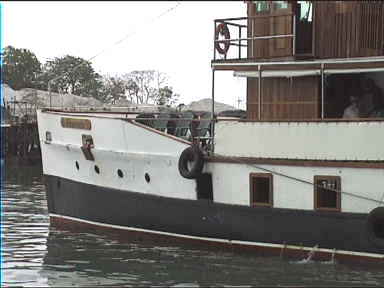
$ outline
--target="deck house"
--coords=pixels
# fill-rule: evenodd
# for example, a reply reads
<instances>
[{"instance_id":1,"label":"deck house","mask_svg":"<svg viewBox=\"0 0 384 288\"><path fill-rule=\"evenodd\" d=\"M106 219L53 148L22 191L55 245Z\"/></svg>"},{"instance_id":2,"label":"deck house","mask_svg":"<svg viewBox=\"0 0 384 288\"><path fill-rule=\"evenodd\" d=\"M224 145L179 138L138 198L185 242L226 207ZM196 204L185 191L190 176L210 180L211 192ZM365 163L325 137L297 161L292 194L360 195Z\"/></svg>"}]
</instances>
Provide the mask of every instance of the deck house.
<instances>
[{"instance_id":1,"label":"deck house","mask_svg":"<svg viewBox=\"0 0 384 288\"><path fill-rule=\"evenodd\" d=\"M343 118L343 112L350 103L350 96L364 97L364 92L373 94L370 106L374 108L384 104L384 2L380 1L244 1L241 5L247 5L247 17L214 20L215 38L215 45L226 49L215 49L211 64L213 71L228 70L233 71L235 77L247 77L247 120L295 120L338 119ZM228 33L220 33L218 28L220 24L225 25ZM360 117L366 118L370 117L369 111L365 111Z\"/></svg>"}]
</instances>

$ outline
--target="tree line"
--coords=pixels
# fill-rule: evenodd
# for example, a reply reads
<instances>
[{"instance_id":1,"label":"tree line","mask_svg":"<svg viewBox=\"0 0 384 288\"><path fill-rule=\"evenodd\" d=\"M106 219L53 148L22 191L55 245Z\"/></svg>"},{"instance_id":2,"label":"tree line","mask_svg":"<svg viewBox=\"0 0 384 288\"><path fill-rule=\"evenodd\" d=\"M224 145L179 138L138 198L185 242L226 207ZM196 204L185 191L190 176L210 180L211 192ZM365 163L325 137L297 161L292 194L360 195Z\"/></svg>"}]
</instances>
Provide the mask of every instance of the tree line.
<instances>
[{"instance_id":1,"label":"tree line","mask_svg":"<svg viewBox=\"0 0 384 288\"><path fill-rule=\"evenodd\" d=\"M123 75L110 76L108 75L101 75L94 70L92 63L82 58L68 55L61 57L56 57L43 64L39 61L34 53L27 49L21 49L8 46L3 49L1 71L2 83L9 85L12 89L17 90L25 88L31 88L48 91L50 84L50 91L65 94L71 94L86 97L93 97L105 103L109 103L113 104L120 100L125 99L133 103L140 104L173 105L177 102L179 95L173 92L172 87L168 85L168 77L165 73L154 70L150 70L132 71Z\"/></svg>"}]
</instances>

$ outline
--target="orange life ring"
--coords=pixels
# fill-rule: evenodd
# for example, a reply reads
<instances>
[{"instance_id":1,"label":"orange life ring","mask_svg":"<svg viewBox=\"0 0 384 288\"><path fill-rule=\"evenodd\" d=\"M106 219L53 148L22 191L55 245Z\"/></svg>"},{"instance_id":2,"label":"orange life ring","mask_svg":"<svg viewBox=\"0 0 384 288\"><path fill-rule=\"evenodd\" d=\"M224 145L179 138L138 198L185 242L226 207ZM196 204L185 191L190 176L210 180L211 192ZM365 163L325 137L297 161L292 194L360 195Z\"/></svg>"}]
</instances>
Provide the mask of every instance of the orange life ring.
<instances>
[{"instance_id":1,"label":"orange life ring","mask_svg":"<svg viewBox=\"0 0 384 288\"><path fill-rule=\"evenodd\" d=\"M216 27L215 34L215 40L218 40L219 34L224 36L226 40L230 39L230 33L226 23L221 23ZM219 41L215 42L215 47L220 54L226 54L229 48L230 44L230 42L228 41L222 41L222 43L219 39ZM221 47L220 44L224 44L224 47Z\"/></svg>"}]
</instances>

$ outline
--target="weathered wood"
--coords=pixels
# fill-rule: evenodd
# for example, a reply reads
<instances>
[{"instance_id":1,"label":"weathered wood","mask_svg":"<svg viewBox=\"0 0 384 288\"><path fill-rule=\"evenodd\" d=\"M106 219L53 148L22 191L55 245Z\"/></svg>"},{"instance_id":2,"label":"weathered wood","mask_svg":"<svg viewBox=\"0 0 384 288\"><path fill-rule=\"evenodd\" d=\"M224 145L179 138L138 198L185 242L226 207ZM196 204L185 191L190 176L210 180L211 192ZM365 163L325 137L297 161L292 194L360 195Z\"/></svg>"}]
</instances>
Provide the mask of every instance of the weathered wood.
<instances>
[{"instance_id":1,"label":"weathered wood","mask_svg":"<svg viewBox=\"0 0 384 288\"><path fill-rule=\"evenodd\" d=\"M384 26L383 22L384 2L378 1L316 1L313 3L316 14L315 31L316 36L315 41L315 58L342 58L357 57L380 56L384 55L383 47L384 43L383 34Z\"/></svg>"},{"instance_id":2,"label":"weathered wood","mask_svg":"<svg viewBox=\"0 0 384 288\"><path fill-rule=\"evenodd\" d=\"M263 78L262 85L261 118L263 120L280 119L315 119L319 117L319 76L305 76L307 77L293 78ZM258 98L257 79L248 78L247 108L248 114L248 119L258 119Z\"/></svg>"}]
</instances>

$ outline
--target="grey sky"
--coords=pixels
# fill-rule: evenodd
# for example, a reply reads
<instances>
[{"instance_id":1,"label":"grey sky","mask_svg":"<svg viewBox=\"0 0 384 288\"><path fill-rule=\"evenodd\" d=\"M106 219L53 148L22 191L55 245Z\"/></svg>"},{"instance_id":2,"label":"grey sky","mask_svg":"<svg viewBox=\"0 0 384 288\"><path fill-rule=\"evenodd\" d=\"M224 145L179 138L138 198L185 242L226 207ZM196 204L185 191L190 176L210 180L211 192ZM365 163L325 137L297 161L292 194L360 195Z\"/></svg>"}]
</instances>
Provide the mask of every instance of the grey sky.
<instances>
[{"instance_id":1,"label":"grey sky","mask_svg":"<svg viewBox=\"0 0 384 288\"><path fill-rule=\"evenodd\" d=\"M127 73L134 70L155 69L166 73L169 77L169 83L181 97L180 102L188 102L211 97L211 75L210 62L213 57L213 20L218 18L245 17L247 9L244 1L196 1L178 2L174 1L152 2L145 1L109 2L63 2L2 2L2 47L9 45L19 48L26 48L35 53L41 62L45 62L48 58L60 57L68 54L88 59L98 54L91 62L98 73L114 75ZM235 106L238 98L245 99L245 79L235 79L230 72L218 72L216 78L216 100Z\"/></svg>"}]
</instances>

